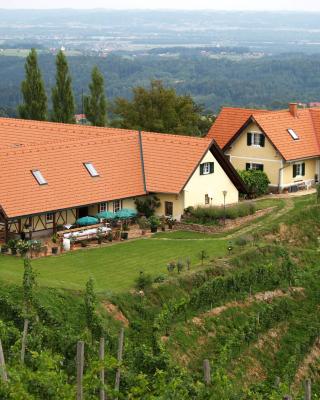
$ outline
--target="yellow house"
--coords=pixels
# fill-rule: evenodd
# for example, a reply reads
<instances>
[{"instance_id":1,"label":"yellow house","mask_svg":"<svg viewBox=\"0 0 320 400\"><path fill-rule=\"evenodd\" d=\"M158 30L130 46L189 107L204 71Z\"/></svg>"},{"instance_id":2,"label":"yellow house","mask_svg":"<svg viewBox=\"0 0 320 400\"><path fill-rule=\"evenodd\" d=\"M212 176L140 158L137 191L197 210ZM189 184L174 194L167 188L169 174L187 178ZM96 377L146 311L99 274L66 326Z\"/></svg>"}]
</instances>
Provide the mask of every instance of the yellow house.
<instances>
[{"instance_id":1,"label":"yellow house","mask_svg":"<svg viewBox=\"0 0 320 400\"><path fill-rule=\"evenodd\" d=\"M156 213L179 219L187 206L232 204L238 201L239 193L246 190L236 171L212 139L115 129L10 119L0 119L0 162L1 172L0 205L0 229L6 241L11 234L19 235L27 228L37 236L55 232L59 227L74 224L77 218L89 215L93 216L102 211L117 211L123 208L135 208L135 198L155 193L162 203Z\"/></svg>"},{"instance_id":2,"label":"yellow house","mask_svg":"<svg viewBox=\"0 0 320 400\"><path fill-rule=\"evenodd\" d=\"M207 137L215 139L229 159L232 164L237 170L254 169L263 170L267 175L270 181L270 190L277 191L287 190L293 191L310 186L318 181L320 164L320 148L319 144L320 134L320 108L299 109L297 103L291 103L288 110L274 111L233 108L223 108L209 132Z\"/></svg>"}]
</instances>

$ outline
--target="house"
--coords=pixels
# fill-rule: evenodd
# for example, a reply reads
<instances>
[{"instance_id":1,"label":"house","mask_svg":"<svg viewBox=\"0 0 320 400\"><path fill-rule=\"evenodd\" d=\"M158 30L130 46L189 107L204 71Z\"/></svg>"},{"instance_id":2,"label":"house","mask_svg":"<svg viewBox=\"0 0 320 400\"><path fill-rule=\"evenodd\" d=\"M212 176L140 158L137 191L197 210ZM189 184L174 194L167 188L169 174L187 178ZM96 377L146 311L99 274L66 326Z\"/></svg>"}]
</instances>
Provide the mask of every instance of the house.
<instances>
[{"instance_id":1,"label":"house","mask_svg":"<svg viewBox=\"0 0 320 400\"><path fill-rule=\"evenodd\" d=\"M291 103L288 110L275 111L233 108L223 108L209 132L206 138L215 139L236 170L256 169L265 171L269 178L271 191L280 191L284 190L295 191L302 187L308 187L318 181L320 169L320 108L306 108L300 109L296 103Z\"/></svg>"},{"instance_id":2,"label":"house","mask_svg":"<svg viewBox=\"0 0 320 400\"><path fill-rule=\"evenodd\" d=\"M59 225L73 224L77 218L107 210L115 212L122 208L135 208L135 198L149 194L156 194L160 199L161 205L156 214L171 216L179 220L185 207L208 204L223 205L223 191L227 191L226 204L236 203L240 192L245 192L245 188L236 171L213 140L177 135L173 135L108 128L0 118L0 164L1 176L0 199L0 221L3 225L5 240L12 234L20 234L26 225L38 234L55 232Z\"/></svg>"}]
</instances>

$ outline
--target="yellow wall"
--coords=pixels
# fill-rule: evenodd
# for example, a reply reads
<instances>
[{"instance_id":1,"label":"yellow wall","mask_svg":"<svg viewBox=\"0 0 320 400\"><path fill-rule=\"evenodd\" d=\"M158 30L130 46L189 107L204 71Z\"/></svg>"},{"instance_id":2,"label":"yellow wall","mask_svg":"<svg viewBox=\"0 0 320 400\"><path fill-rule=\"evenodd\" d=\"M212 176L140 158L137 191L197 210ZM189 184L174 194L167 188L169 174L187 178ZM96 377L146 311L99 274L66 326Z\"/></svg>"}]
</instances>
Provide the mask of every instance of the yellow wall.
<instances>
[{"instance_id":1,"label":"yellow wall","mask_svg":"<svg viewBox=\"0 0 320 400\"><path fill-rule=\"evenodd\" d=\"M184 197L183 192L178 195L168 194L156 194L156 195L159 199L161 203L160 207L156 210L156 215L161 216L165 215L165 203L166 201L174 203L173 204L173 218L179 220L184 210Z\"/></svg>"},{"instance_id":2,"label":"yellow wall","mask_svg":"<svg viewBox=\"0 0 320 400\"><path fill-rule=\"evenodd\" d=\"M285 163L284 166L282 182L283 187L284 186L288 186L299 182L304 181L311 184L314 179L317 172L317 159L307 159L309 160L304 160L297 162L299 163L304 162L305 164L305 175L303 176L297 176L293 179L293 164L295 163Z\"/></svg>"},{"instance_id":3,"label":"yellow wall","mask_svg":"<svg viewBox=\"0 0 320 400\"><path fill-rule=\"evenodd\" d=\"M210 205L222 205L224 202L223 191L227 190L226 200L226 204L238 203L239 195L238 191L229 178L223 169L214 157L210 151L208 152L200 163L209 162L214 162L214 171L212 174L204 175L200 175L200 167L197 168L184 189L184 209L190 206L205 205L205 195L208 194L210 199Z\"/></svg>"},{"instance_id":4,"label":"yellow wall","mask_svg":"<svg viewBox=\"0 0 320 400\"><path fill-rule=\"evenodd\" d=\"M239 136L232 144L230 148L226 150L226 154L230 156L230 161L237 170L242 170L246 169L246 163L258 163L264 165L264 172L267 174L270 181L270 185L278 186L279 182L279 170L282 165L282 158L266 137L265 140L265 147L251 146L247 146L247 132L253 132L262 133L261 131L255 123L251 123Z\"/></svg>"}]
</instances>

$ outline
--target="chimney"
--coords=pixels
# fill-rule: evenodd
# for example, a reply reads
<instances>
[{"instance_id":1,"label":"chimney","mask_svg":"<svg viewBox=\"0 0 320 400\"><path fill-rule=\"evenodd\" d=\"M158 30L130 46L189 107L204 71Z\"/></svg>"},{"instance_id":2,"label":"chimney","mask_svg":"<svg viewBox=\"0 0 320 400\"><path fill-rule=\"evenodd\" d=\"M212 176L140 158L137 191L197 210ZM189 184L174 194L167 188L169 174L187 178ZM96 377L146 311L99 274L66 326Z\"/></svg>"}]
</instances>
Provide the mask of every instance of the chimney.
<instances>
[{"instance_id":1,"label":"chimney","mask_svg":"<svg viewBox=\"0 0 320 400\"><path fill-rule=\"evenodd\" d=\"M299 117L298 116L298 104L296 103L289 103L289 111L291 115L295 118Z\"/></svg>"}]
</instances>

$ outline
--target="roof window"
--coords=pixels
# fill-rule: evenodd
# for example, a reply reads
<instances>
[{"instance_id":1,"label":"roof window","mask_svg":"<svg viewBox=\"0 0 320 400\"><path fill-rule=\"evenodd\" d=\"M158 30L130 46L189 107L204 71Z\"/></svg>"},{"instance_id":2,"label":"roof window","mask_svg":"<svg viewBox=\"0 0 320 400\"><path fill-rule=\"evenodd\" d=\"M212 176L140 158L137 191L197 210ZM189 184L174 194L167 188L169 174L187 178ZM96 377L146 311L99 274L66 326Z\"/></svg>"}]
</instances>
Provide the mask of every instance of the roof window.
<instances>
[{"instance_id":1,"label":"roof window","mask_svg":"<svg viewBox=\"0 0 320 400\"><path fill-rule=\"evenodd\" d=\"M87 162L85 163L84 164L84 165L89 173L92 177L98 177L99 175L99 174L91 162Z\"/></svg>"},{"instance_id":2,"label":"roof window","mask_svg":"<svg viewBox=\"0 0 320 400\"><path fill-rule=\"evenodd\" d=\"M288 129L289 134L291 135L292 139L297 140L299 140L299 137L293 129Z\"/></svg>"},{"instance_id":3,"label":"roof window","mask_svg":"<svg viewBox=\"0 0 320 400\"><path fill-rule=\"evenodd\" d=\"M31 171L34 177L37 181L39 185L43 185L47 184L47 183L46 179L45 179L40 171L41 170L33 170Z\"/></svg>"}]
</instances>

